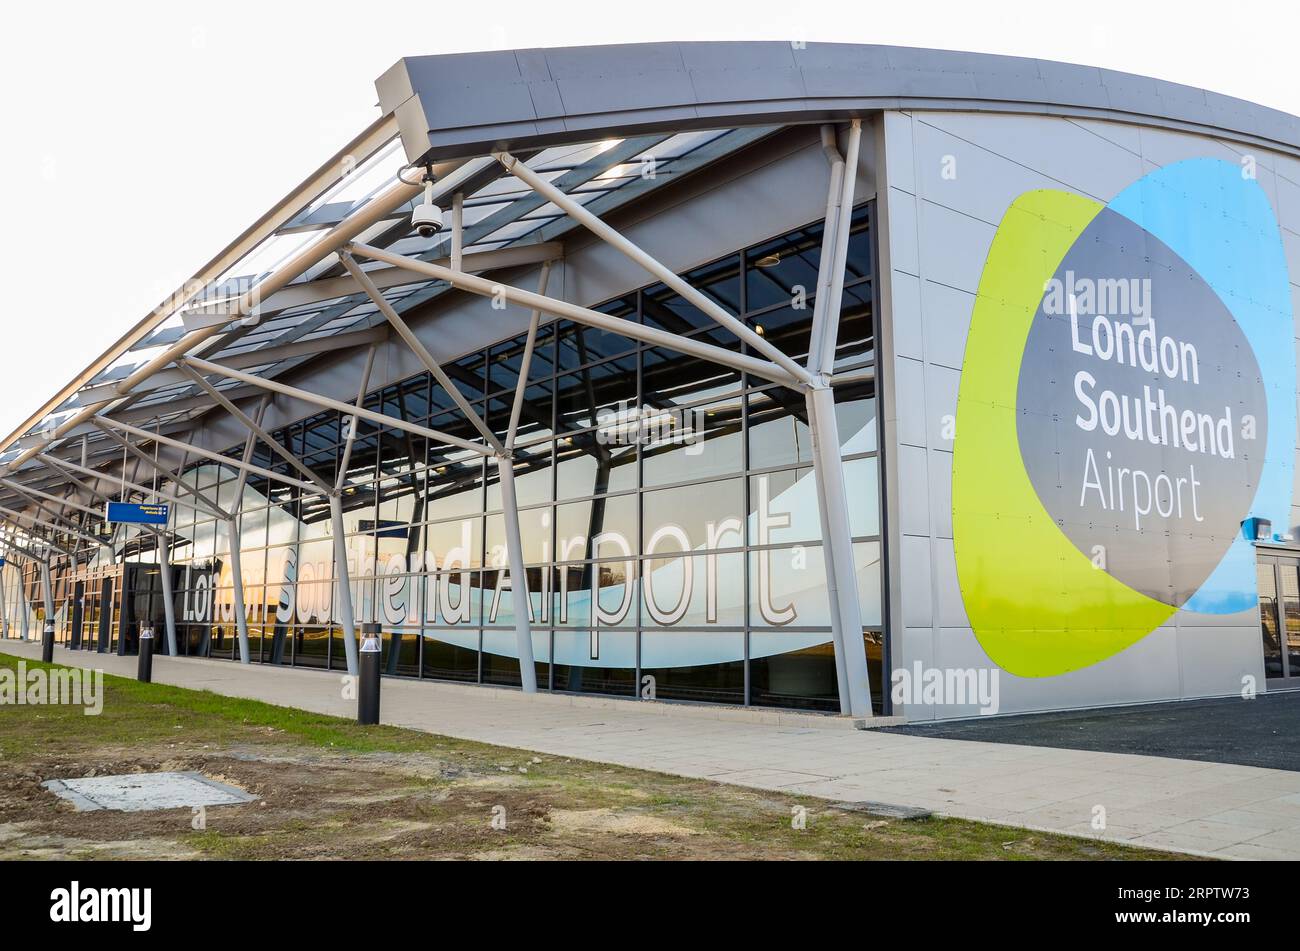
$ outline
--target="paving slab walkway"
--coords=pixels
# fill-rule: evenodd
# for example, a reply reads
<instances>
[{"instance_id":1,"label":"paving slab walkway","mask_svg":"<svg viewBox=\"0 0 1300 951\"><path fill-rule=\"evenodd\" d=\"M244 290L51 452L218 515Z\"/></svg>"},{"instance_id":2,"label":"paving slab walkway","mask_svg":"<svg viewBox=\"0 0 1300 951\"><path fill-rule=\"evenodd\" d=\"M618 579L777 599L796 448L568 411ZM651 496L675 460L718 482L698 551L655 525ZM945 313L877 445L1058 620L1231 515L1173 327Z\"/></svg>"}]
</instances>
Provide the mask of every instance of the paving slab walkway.
<instances>
[{"instance_id":1,"label":"paving slab walkway","mask_svg":"<svg viewBox=\"0 0 1300 951\"><path fill-rule=\"evenodd\" d=\"M836 801L872 801L929 809L943 815L1119 841L1148 847L1241 859L1300 859L1300 772L1140 755L936 738L815 725L801 717L727 718L727 710L688 716L665 715L665 705L622 700L570 702L562 695L527 697L513 690L385 679L381 719L388 724L533 751ZM343 699L340 674L203 659L156 657L154 681L345 717L355 716L355 702ZM134 678L137 659L56 648L55 662ZM0 651L24 658L39 659L39 644L0 641ZM1105 830L1092 828L1097 809L1105 809Z\"/></svg>"}]
</instances>

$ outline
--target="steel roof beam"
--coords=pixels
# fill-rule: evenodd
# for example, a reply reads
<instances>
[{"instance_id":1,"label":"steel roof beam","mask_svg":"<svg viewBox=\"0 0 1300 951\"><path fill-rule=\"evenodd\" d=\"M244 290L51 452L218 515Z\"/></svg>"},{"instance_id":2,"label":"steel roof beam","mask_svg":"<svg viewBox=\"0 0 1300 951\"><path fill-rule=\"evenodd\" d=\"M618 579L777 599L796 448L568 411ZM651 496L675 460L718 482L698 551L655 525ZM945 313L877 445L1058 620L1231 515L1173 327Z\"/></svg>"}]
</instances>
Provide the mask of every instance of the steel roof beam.
<instances>
[{"instance_id":1,"label":"steel roof beam","mask_svg":"<svg viewBox=\"0 0 1300 951\"><path fill-rule=\"evenodd\" d=\"M107 479L120 486L142 494L147 498L152 497L160 498L177 505L193 507L193 503L159 489L155 489L132 482L120 480L110 474L97 471L50 455L42 454L41 459L55 469L62 470L67 478L73 479L69 472L77 472L95 479ZM207 514L221 517L220 512L214 509ZM95 490L97 494L104 495L99 490ZM167 478L172 479L172 475L168 473Z\"/></svg>"},{"instance_id":2,"label":"steel roof beam","mask_svg":"<svg viewBox=\"0 0 1300 951\"><path fill-rule=\"evenodd\" d=\"M332 487L304 464L259 424L237 407L198 373L191 368L186 360L181 360L178 365L181 371L206 392L217 403L278 455L327 494L332 491Z\"/></svg>"},{"instance_id":3,"label":"steel roof beam","mask_svg":"<svg viewBox=\"0 0 1300 951\"><path fill-rule=\"evenodd\" d=\"M797 389L803 383L780 366L731 350L609 315L584 307L531 292L361 244L350 244L347 249L351 253L397 266L401 266L446 282L457 288L490 298L500 293L510 303L556 316L713 362Z\"/></svg>"},{"instance_id":4,"label":"steel roof beam","mask_svg":"<svg viewBox=\"0 0 1300 951\"><path fill-rule=\"evenodd\" d=\"M371 157L400 131L395 116L386 115L374 122L314 172L288 196L280 201L202 268L198 274L169 295L115 345L103 354L79 379L72 382L0 444L0 448L8 448L14 437L28 431L72 396L78 386L91 379L125 352L153 331L170 312L169 308L184 302L192 287L210 282L244 258L261 242L270 237L282 226L289 223L301 210L336 184L340 178L340 169L345 161ZM33 455L25 453L22 462Z\"/></svg>"},{"instance_id":5,"label":"steel roof beam","mask_svg":"<svg viewBox=\"0 0 1300 951\"><path fill-rule=\"evenodd\" d=\"M438 442L454 446L480 455L489 456L494 454L488 447L442 432L316 394L272 380L259 377L203 360L192 357L188 359L189 365L209 373L225 376L296 399L339 412L344 415L359 416L379 425L399 429Z\"/></svg>"},{"instance_id":6,"label":"steel roof beam","mask_svg":"<svg viewBox=\"0 0 1300 951\"><path fill-rule=\"evenodd\" d=\"M642 267L714 321L786 371L803 385L811 382L811 376L806 369L753 329L650 255L507 151L497 151L492 154L513 175L615 249Z\"/></svg>"},{"instance_id":7,"label":"steel roof beam","mask_svg":"<svg viewBox=\"0 0 1300 951\"><path fill-rule=\"evenodd\" d=\"M504 452L504 447L493 432L469 403L456 385L448 376L420 339L401 318L383 296L351 255L345 250L340 253L340 260L349 273L428 371L449 395L456 406L496 452Z\"/></svg>"},{"instance_id":8,"label":"steel roof beam","mask_svg":"<svg viewBox=\"0 0 1300 951\"><path fill-rule=\"evenodd\" d=\"M180 503L195 508L200 508L213 517L224 519L229 517L229 513L202 495L197 486L191 486L185 482L181 475L164 467L126 439L107 428L103 421L97 421L95 425L99 425L106 435L161 476L171 481L178 488L191 497L195 501ZM153 438L154 434L146 434L146 438Z\"/></svg>"},{"instance_id":9,"label":"steel roof beam","mask_svg":"<svg viewBox=\"0 0 1300 951\"><path fill-rule=\"evenodd\" d=\"M222 454L199 447L111 419L97 419L95 424L108 431L115 429L128 433L143 441L150 441L181 450L238 470L241 466L240 462ZM243 466L248 471L273 481L277 481L300 489L312 494L318 491L316 485L249 463ZM170 476L180 483L180 479L174 475ZM223 518L230 518L229 513L224 513Z\"/></svg>"},{"instance_id":10,"label":"steel roof beam","mask_svg":"<svg viewBox=\"0 0 1300 951\"><path fill-rule=\"evenodd\" d=\"M16 494L24 501L36 507L38 511L52 520L52 524L79 525L62 512L55 512L35 497L24 491L16 490ZM13 504L11 500L5 499Z\"/></svg>"},{"instance_id":11,"label":"steel roof beam","mask_svg":"<svg viewBox=\"0 0 1300 951\"><path fill-rule=\"evenodd\" d=\"M0 505L0 512L16 519L25 519L29 521L36 527L78 538L96 545L101 545L103 541L55 524L51 524L24 513ZM37 534L33 537L45 545L71 557L72 552ZM23 527L18 522L18 527Z\"/></svg>"},{"instance_id":12,"label":"steel roof beam","mask_svg":"<svg viewBox=\"0 0 1300 951\"><path fill-rule=\"evenodd\" d=\"M300 341L234 354L223 359L222 364L237 369L243 369L275 363L298 356L310 356L384 341L389 334L388 327L381 326L374 328L306 341ZM142 386L133 390L133 394L143 393L169 386L193 382L188 376L178 369L165 369L155 374ZM104 399L98 391L114 388L115 384L106 383L82 391L90 402L103 403ZM120 398L120 393L110 399Z\"/></svg>"},{"instance_id":13,"label":"steel roof beam","mask_svg":"<svg viewBox=\"0 0 1300 951\"><path fill-rule=\"evenodd\" d=\"M339 225L294 254L263 281L240 298L233 312L239 316L249 315L252 323L257 319L251 316L261 298L285 287L295 278L349 241L357 237L421 191L418 185L397 182L390 186ZM223 325L193 331L134 371L117 385L117 393L124 395L165 367L226 330ZM481 165L471 162L454 161L444 166L437 186L448 195L464 181L480 170ZM98 408L90 405L56 427L53 435L56 439L96 416ZM17 467L35 456L44 446L23 449L10 466Z\"/></svg>"},{"instance_id":14,"label":"steel roof beam","mask_svg":"<svg viewBox=\"0 0 1300 951\"><path fill-rule=\"evenodd\" d=\"M20 495L28 495L43 499L84 512L101 519L105 516L103 511L94 509L69 499L64 499L21 484L7 478L0 478L0 485L4 485L14 490Z\"/></svg>"},{"instance_id":15,"label":"steel roof beam","mask_svg":"<svg viewBox=\"0 0 1300 951\"><path fill-rule=\"evenodd\" d=\"M277 312L359 294L363 290L350 275L289 285L262 303L260 313L264 319ZM563 256L563 245L552 241L543 243L466 253L463 258L463 269L473 272L537 264ZM184 311L181 315L187 329L191 330L218 323L228 323L232 318L228 312L216 305ZM401 269L387 268L369 273L373 283L382 290L419 282ZM437 263L450 264L450 258L443 257Z\"/></svg>"}]
</instances>

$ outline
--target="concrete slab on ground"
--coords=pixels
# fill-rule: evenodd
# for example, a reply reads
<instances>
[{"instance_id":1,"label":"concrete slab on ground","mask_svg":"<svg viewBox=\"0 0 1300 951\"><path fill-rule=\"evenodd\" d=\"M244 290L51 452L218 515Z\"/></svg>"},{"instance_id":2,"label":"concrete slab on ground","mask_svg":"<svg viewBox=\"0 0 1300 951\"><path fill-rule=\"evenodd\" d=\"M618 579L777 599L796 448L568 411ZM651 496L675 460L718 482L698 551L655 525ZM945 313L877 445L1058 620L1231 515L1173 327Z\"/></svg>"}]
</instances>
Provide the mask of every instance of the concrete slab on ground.
<instances>
[{"instance_id":1,"label":"concrete slab on ground","mask_svg":"<svg viewBox=\"0 0 1300 951\"><path fill-rule=\"evenodd\" d=\"M254 801L257 797L233 786L213 780L195 772L157 772L48 780L41 784L52 793L72 803L78 811L109 810L136 812L188 807L187 808L229 805Z\"/></svg>"}]
</instances>

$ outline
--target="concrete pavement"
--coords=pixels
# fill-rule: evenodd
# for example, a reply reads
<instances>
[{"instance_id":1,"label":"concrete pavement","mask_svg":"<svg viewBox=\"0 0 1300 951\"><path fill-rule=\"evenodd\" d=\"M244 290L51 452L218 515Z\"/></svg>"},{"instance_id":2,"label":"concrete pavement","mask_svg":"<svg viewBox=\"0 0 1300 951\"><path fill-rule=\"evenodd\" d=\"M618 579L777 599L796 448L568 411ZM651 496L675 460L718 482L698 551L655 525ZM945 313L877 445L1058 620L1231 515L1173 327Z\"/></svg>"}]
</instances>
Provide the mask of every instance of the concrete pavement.
<instances>
[{"instance_id":1,"label":"concrete pavement","mask_svg":"<svg viewBox=\"0 0 1300 951\"><path fill-rule=\"evenodd\" d=\"M875 801L930 809L939 814L1227 858L1300 859L1300 772L1137 755L934 738L846 728L841 720L696 707L683 716L664 705L561 695L527 696L505 689L387 679L383 688L383 723L540 752L837 801ZM343 700L339 674L201 659L156 657L154 681L347 717L355 717L355 702ZM54 661L134 677L136 658L71 651L59 646ZM39 643L0 641L0 652L31 659L39 658ZM1092 828L1099 810L1104 810L1105 830Z\"/></svg>"}]
</instances>

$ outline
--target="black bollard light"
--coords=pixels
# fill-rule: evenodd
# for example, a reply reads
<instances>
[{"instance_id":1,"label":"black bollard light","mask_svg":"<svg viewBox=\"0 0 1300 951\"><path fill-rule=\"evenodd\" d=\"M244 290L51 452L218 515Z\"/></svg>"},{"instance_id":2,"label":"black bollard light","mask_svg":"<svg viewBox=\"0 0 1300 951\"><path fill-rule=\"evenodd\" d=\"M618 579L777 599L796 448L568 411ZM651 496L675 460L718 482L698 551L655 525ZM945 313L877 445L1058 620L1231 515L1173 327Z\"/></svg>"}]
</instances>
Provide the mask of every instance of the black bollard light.
<instances>
[{"instance_id":1,"label":"black bollard light","mask_svg":"<svg viewBox=\"0 0 1300 951\"><path fill-rule=\"evenodd\" d=\"M380 625L373 623L362 624L362 642L359 654L358 714L357 721L359 725L378 725L380 716L381 656Z\"/></svg>"},{"instance_id":2,"label":"black bollard light","mask_svg":"<svg viewBox=\"0 0 1300 951\"><path fill-rule=\"evenodd\" d=\"M55 625L53 621L46 621L44 625L42 640L42 661L46 663L53 663L53 658L55 635Z\"/></svg>"},{"instance_id":3,"label":"black bollard light","mask_svg":"<svg viewBox=\"0 0 1300 951\"><path fill-rule=\"evenodd\" d=\"M152 675L152 667L154 634L152 628L146 627L140 631L137 676L138 681L150 684Z\"/></svg>"}]
</instances>

